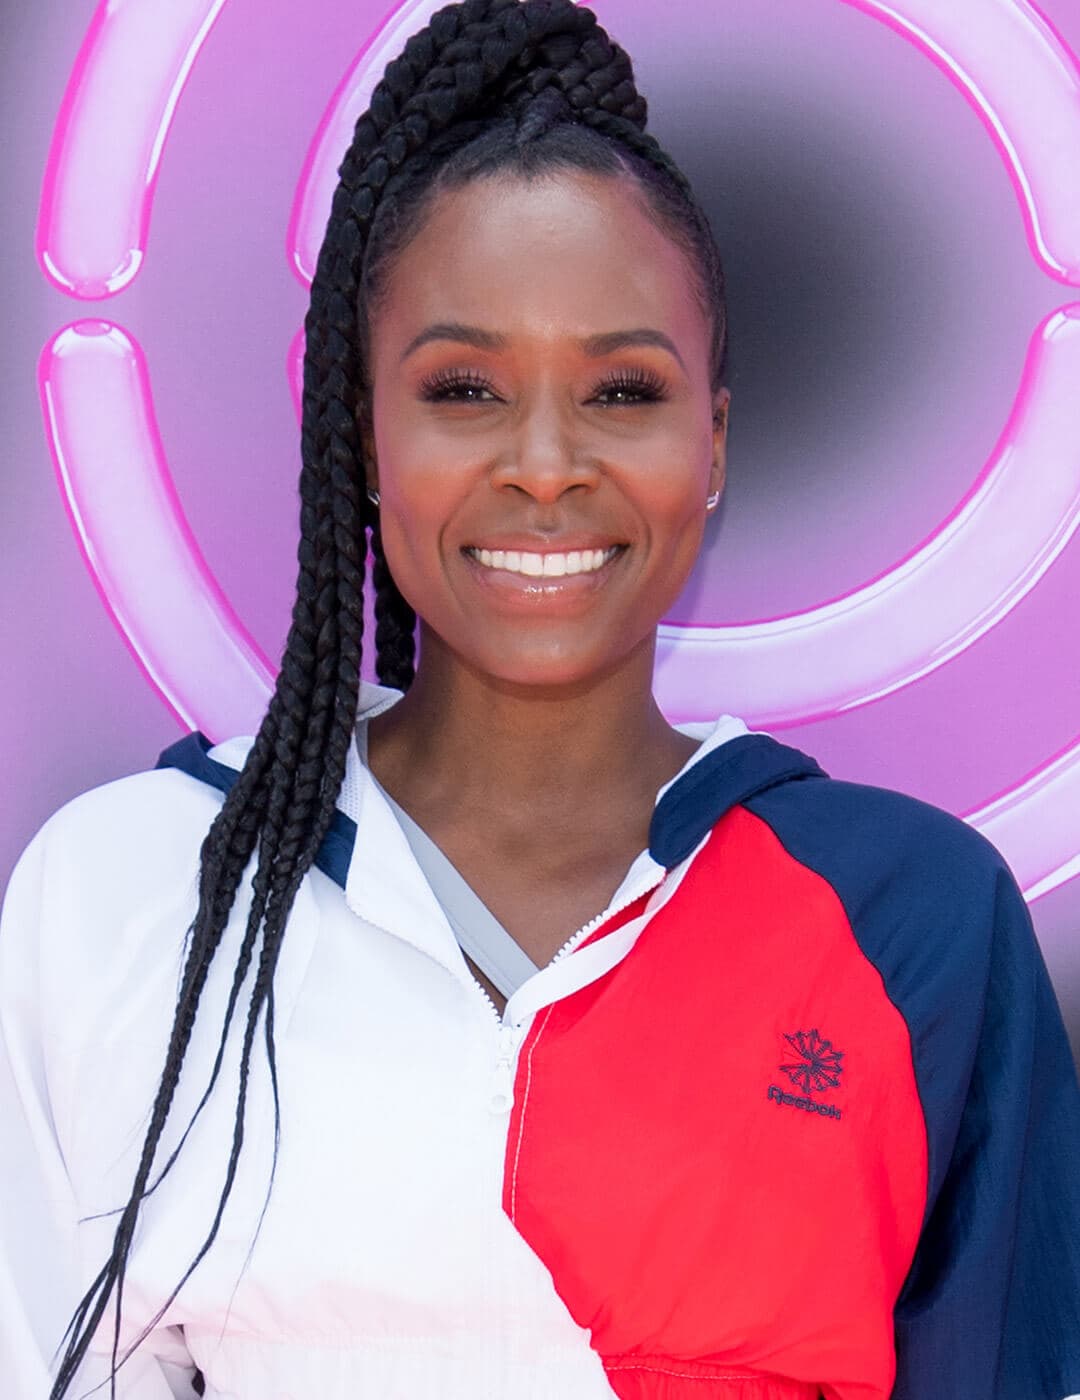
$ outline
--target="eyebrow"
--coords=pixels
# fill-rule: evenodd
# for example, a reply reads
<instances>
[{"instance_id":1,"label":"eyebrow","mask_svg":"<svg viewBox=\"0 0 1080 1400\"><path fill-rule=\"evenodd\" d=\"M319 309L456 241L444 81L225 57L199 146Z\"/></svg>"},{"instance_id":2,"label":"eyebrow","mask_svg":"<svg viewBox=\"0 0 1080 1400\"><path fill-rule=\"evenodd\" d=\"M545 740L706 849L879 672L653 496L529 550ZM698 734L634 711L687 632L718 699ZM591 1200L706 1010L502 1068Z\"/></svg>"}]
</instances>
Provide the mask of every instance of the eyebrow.
<instances>
[{"instance_id":1,"label":"eyebrow","mask_svg":"<svg viewBox=\"0 0 1080 1400\"><path fill-rule=\"evenodd\" d=\"M600 357L624 348L641 345L659 347L672 354L685 371L686 366L674 342L664 332L646 327L595 334L577 342L588 357ZM400 358L402 362L423 345L435 340L446 340L466 344L481 350L498 351L507 348L508 339L505 335L457 322L431 324L410 341Z\"/></svg>"}]
</instances>

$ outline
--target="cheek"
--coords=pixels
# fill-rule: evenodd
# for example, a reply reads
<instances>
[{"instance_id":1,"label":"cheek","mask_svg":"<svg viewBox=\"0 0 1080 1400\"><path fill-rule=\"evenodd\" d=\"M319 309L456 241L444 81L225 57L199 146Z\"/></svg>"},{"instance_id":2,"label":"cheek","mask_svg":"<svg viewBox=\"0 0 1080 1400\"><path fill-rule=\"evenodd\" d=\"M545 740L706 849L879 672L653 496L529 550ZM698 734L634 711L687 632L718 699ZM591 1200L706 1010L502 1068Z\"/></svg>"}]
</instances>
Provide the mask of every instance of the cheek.
<instances>
[{"instance_id":1,"label":"cheek","mask_svg":"<svg viewBox=\"0 0 1080 1400\"><path fill-rule=\"evenodd\" d=\"M437 490L425 486L423 479L400 474L393 477L389 489L383 489L379 515L384 549L391 572L402 591L415 608L415 600L409 596L413 581L428 578L438 569L440 536L445 522L444 505Z\"/></svg>"},{"instance_id":2,"label":"cheek","mask_svg":"<svg viewBox=\"0 0 1080 1400\"><path fill-rule=\"evenodd\" d=\"M699 538L702 529L711 468L711 443L697 443L688 451L686 436L674 435L638 474L638 496L641 509L657 536L666 535L676 549L684 544L684 535Z\"/></svg>"},{"instance_id":3,"label":"cheek","mask_svg":"<svg viewBox=\"0 0 1080 1400\"><path fill-rule=\"evenodd\" d=\"M381 501L378 510L382 543L390 573L409 605L424 617L438 610L438 599L444 586L443 541L468 492L468 465L454 459L443 437L410 429L409 424L400 422L375 436Z\"/></svg>"},{"instance_id":4,"label":"cheek","mask_svg":"<svg viewBox=\"0 0 1080 1400\"><path fill-rule=\"evenodd\" d=\"M444 436L424 430L409 421L406 413L396 419L391 415L386 419L392 426L376 432L376 454L381 500L380 511L384 540L417 555L437 543L439 530L452 518L467 490L470 471L467 456Z\"/></svg>"}]
</instances>

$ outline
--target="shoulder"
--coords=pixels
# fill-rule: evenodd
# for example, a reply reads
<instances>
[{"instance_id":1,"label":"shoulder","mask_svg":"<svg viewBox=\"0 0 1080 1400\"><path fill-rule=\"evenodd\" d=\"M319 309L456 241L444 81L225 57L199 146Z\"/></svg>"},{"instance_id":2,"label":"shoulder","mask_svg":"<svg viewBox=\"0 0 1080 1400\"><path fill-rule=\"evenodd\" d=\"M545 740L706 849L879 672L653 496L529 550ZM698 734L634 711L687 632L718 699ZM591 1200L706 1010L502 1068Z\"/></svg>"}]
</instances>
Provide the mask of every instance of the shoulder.
<instances>
[{"instance_id":1,"label":"shoulder","mask_svg":"<svg viewBox=\"0 0 1080 1400\"><path fill-rule=\"evenodd\" d=\"M779 785L751 797L745 805L768 824L791 855L825 875L839 890L859 899L887 887L920 906L932 906L938 917L969 907L971 900L994 899L1000 879L1012 880L1004 857L982 834L964 820L922 800L892 789L831 778L813 778Z\"/></svg>"},{"instance_id":2,"label":"shoulder","mask_svg":"<svg viewBox=\"0 0 1080 1400\"><path fill-rule=\"evenodd\" d=\"M117 1044L158 1046L162 1026L168 1026L190 928L198 906L201 847L222 802L222 793L174 768L144 771L103 784L72 798L47 819L20 856L5 894L0 925L0 1022L7 1039L19 1034L32 1041L65 1047L63 1063L95 1065ZM242 913L248 894L236 901Z\"/></svg>"},{"instance_id":3,"label":"shoulder","mask_svg":"<svg viewBox=\"0 0 1080 1400\"><path fill-rule=\"evenodd\" d=\"M894 884L950 881L955 886L992 884L1005 863L992 845L964 821L926 802L894 790L829 777L813 758L765 733L744 731L712 745L660 796L649 840L661 862L669 866L682 859L731 807L741 807L767 823L790 856L854 888L867 880L878 884L885 875Z\"/></svg>"},{"instance_id":4,"label":"shoulder","mask_svg":"<svg viewBox=\"0 0 1080 1400\"><path fill-rule=\"evenodd\" d=\"M197 859L201 840L221 805L221 794L174 768L139 772L106 783L73 797L49 817L30 842L18 865L31 858L44 865L52 879L64 872L83 883L83 888L117 892L117 887L143 886L189 867Z\"/></svg>"},{"instance_id":5,"label":"shoulder","mask_svg":"<svg viewBox=\"0 0 1080 1400\"><path fill-rule=\"evenodd\" d=\"M1030 962L1035 953L1034 936L1024 898L1002 854L969 823L924 801L890 789L829 778L812 778L778 786L749 798L746 808L767 823L786 853L829 884L839 899L858 947L879 971L891 1000L903 1009L911 1025L925 1025L961 1002L977 1014L997 949L1008 943L1022 962Z\"/></svg>"},{"instance_id":6,"label":"shoulder","mask_svg":"<svg viewBox=\"0 0 1080 1400\"><path fill-rule=\"evenodd\" d=\"M173 941L178 948L197 903L201 845L221 805L222 793L174 768L146 770L108 782L75 796L47 819L20 855L4 897L0 960L8 970L39 966L43 977L53 968L69 987L81 972L95 975L102 962L114 964L134 954L136 946L150 938L152 929L179 929Z\"/></svg>"}]
</instances>

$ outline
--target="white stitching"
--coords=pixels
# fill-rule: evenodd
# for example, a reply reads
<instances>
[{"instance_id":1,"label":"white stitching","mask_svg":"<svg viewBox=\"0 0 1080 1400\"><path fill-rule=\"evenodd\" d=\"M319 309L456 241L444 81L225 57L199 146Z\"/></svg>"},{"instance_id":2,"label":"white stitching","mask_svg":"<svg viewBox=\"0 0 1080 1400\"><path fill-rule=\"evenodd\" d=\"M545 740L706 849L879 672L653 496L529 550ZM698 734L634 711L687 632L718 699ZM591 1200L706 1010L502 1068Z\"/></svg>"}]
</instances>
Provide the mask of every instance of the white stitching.
<instances>
[{"instance_id":1,"label":"white stitching","mask_svg":"<svg viewBox=\"0 0 1080 1400\"><path fill-rule=\"evenodd\" d=\"M516 1197L519 1162L523 1138L525 1117L531 1084L533 1054L554 1008L554 1003L547 1009L529 1049L526 1064L526 1077L518 1126L518 1140L516 1145L511 1182L511 1200L510 1217L516 1224Z\"/></svg>"}]
</instances>

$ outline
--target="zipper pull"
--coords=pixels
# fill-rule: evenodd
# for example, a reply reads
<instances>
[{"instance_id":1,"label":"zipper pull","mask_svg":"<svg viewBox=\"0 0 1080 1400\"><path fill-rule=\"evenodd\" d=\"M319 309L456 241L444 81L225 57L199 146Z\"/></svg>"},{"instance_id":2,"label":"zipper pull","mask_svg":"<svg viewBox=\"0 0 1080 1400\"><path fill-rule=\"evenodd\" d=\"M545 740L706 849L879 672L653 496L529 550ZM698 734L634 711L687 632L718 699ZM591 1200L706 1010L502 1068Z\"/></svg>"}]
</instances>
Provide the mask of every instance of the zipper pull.
<instances>
[{"instance_id":1,"label":"zipper pull","mask_svg":"<svg viewBox=\"0 0 1080 1400\"><path fill-rule=\"evenodd\" d=\"M519 1027L501 1021L498 1030L498 1046L497 1067L508 1067L512 1062L522 1036Z\"/></svg>"},{"instance_id":2,"label":"zipper pull","mask_svg":"<svg viewBox=\"0 0 1080 1400\"><path fill-rule=\"evenodd\" d=\"M508 1114L513 1104L513 1064L515 1055L523 1037L520 1028L501 1021L498 1032L498 1053L492 1078L491 1093L489 1100L489 1109L493 1115L500 1116Z\"/></svg>"}]
</instances>

